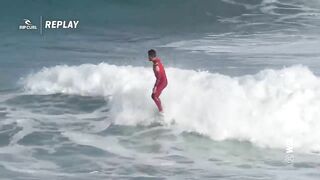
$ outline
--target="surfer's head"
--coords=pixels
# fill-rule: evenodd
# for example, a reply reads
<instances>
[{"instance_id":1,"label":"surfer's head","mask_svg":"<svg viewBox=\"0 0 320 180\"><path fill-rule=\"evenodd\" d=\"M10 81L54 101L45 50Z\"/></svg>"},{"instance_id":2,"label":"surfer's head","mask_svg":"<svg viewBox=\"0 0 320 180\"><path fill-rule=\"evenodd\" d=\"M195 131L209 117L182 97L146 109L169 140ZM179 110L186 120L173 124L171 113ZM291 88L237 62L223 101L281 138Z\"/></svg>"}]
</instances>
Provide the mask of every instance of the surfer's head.
<instances>
[{"instance_id":1,"label":"surfer's head","mask_svg":"<svg viewBox=\"0 0 320 180\"><path fill-rule=\"evenodd\" d=\"M148 57L149 61L152 61L156 56L156 51L154 49L150 49L148 52Z\"/></svg>"}]
</instances>

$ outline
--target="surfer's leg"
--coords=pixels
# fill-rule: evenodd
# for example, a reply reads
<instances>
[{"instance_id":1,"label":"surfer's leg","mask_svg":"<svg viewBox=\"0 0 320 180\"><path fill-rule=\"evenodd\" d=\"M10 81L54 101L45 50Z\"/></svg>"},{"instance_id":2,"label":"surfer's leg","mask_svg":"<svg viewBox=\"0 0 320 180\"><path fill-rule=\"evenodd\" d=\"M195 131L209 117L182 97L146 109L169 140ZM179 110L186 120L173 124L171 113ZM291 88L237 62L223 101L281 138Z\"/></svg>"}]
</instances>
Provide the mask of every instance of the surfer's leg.
<instances>
[{"instance_id":1,"label":"surfer's leg","mask_svg":"<svg viewBox=\"0 0 320 180\"><path fill-rule=\"evenodd\" d=\"M161 84L157 86L155 92L153 92L151 96L154 101L156 104L160 113L161 111L162 113L163 109L161 103L161 101L159 97L161 93L165 86L164 86Z\"/></svg>"},{"instance_id":2,"label":"surfer's leg","mask_svg":"<svg viewBox=\"0 0 320 180\"><path fill-rule=\"evenodd\" d=\"M163 107L162 109L161 101L159 97L161 94L163 90L167 85L167 82L162 82L164 83L160 83L156 88L155 92L153 92L151 96L154 101L156 104L158 108L159 112L163 112Z\"/></svg>"},{"instance_id":3,"label":"surfer's leg","mask_svg":"<svg viewBox=\"0 0 320 180\"><path fill-rule=\"evenodd\" d=\"M153 92L151 96L158 108L159 112L162 112L162 107L160 98L159 97L160 95L161 94L156 91L154 94Z\"/></svg>"}]
</instances>

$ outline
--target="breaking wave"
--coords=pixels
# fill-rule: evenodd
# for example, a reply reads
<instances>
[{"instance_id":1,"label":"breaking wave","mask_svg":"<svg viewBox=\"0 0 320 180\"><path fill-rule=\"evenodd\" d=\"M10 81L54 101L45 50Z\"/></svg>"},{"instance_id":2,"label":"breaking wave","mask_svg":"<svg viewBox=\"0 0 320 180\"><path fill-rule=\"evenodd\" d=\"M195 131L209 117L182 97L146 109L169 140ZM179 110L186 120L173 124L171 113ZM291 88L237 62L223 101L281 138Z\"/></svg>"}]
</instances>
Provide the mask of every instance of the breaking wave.
<instances>
[{"instance_id":1,"label":"breaking wave","mask_svg":"<svg viewBox=\"0 0 320 180\"><path fill-rule=\"evenodd\" d=\"M320 150L320 120L320 79L306 67L297 65L279 70L267 69L253 75L247 75L239 77L232 77L216 73L202 71L186 70L175 68L167 68L167 72L169 84L161 96L164 105L165 115L164 121L170 124L174 120L174 127L185 131L194 132L208 136L215 140L235 139L242 141L249 141L261 147L285 148L288 141L293 142L294 148L309 152ZM78 66L57 66L49 68L44 68L40 71L29 75L22 80L25 91L32 94L44 94L61 93L104 97L109 99L110 115L116 124L136 125L152 117L156 109L150 97L151 91L154 81L152 70L145 67L119 66L102 63L97 65L85 64Z\"/></svg>"}]
</instances>

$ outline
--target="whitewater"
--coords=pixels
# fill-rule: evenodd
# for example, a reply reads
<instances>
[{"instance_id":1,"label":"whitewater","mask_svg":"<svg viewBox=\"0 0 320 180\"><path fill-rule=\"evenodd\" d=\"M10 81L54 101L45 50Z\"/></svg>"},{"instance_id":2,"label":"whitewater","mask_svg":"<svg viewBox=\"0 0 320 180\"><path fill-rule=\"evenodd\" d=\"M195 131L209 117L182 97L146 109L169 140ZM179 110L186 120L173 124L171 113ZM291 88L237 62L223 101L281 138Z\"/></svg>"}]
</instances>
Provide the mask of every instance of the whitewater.
<instances>
[{"instance_id":1,"label":"whitewater","mask_svg":"<svg viewBox=\"0 0 320 180\"><path fill-rule=\"evenodd\" d=\"M233 77L217 73L213 73L205 71L185 70L171 67L167 68L167 73L169 84L161 96L165 110L164 121L168 125L175 123L172 127L184 131L197 133L218 141L229 140L248 141L260 147L277 148L285 149L288 141L294 141L294 150L305 152L320 152L319 132L320 124L319 120L320 116L318 109L320 105L320 79L302 64L277 70L269 69L263 70L256 74ZM150 124L155 115L156 109L150 97L154 79L151 69L146 67L118 66L105 63L95 64L85 64L77 66L66 66L66 65L44 68L40 71L29 75L21 80L26 93L35 94L54 94L59 93L86 96L99 96L109 101L110 115L114 124L129 125Z\"/></svg>"}]
</instances>

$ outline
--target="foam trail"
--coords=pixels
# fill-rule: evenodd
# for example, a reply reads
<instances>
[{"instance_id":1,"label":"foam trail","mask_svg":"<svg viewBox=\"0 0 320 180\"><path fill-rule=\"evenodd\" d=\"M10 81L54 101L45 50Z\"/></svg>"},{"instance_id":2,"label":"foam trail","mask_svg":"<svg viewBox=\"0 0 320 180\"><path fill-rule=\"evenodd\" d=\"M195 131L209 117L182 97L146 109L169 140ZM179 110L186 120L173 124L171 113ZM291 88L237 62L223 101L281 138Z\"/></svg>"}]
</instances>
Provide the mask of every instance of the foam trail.
<instances>
[{"instance_id":1,"label":"foam trail","mask_svg":"<svg viewBox=\"0 0 320 180\"><path fill-rule=\"evenodd\" d=\"M225 75L172 68L167 68L167 74L169 82L161 97L165 110L165 121L169 122L172 118L176 120L177 127L185 131L192 131L209 136L215 140L235 139L240 140L246 140L263 147L285 148L288 141L293 141L294 149L308 151L320 151L320 110L320 80L305 66L294 66L280 70L264 70L254 75L249 75L238 77L230 77ZM150 68L126 66L118 66L101 63L97 65L87 64L76 66L59 66L43 69L39 72L30 75L23 80L26 91L35 94L62 93L96 96L112 96L110 104L112 117L116 123L134 125L151 117L155 110L155 106L150 97L151 90L154 82L153 72Z\"/></svg>"}]
</instances>

